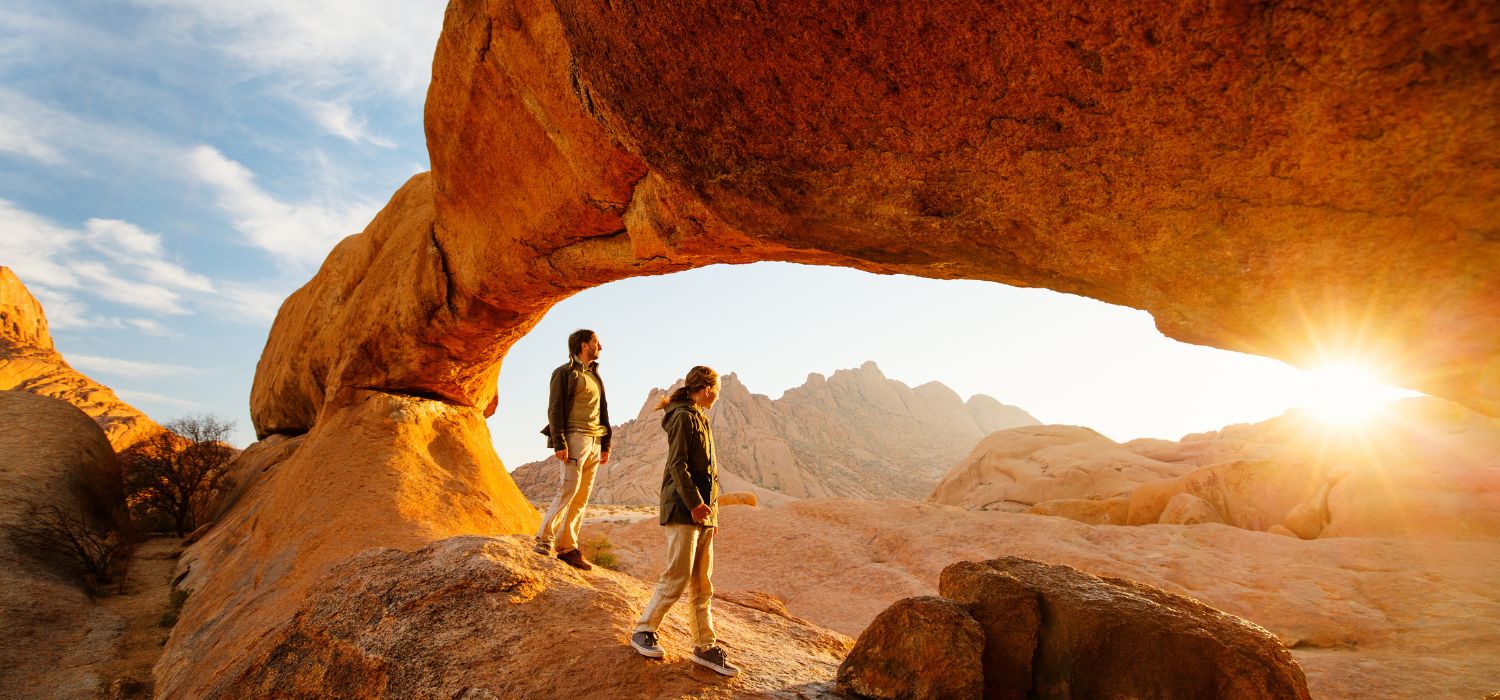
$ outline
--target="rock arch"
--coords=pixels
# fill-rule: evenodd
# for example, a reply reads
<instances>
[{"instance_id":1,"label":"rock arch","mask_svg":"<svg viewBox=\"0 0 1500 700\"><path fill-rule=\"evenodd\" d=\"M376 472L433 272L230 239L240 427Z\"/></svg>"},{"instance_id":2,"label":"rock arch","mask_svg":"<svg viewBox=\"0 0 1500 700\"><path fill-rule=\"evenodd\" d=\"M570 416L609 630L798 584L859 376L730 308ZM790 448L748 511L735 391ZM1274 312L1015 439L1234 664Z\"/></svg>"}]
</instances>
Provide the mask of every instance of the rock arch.
<instances>
[{"instance_id":1,"label":"rock arch","mask_svg":"<svg viewBox=\"0 0 1500 700\"><path fill-rule=\"evenodd\" d=\"M266 472L194 551L198 590L157 672L163 693L196 695L211 687L219 660L241 656L328 565L365 547L414 545L463 532L524 531L536 521L486 444L482 416L496 406L495 379L506 350L554 303L592 285L714 263L778 260L1057 289L1150 311L1164 334L1180 340L1305 362L1321 349L1383 357L1406 385L1500 415L1500 5L1482 0L1395 4L1231 1L1143 6L1026 0L1001 6L979 0L896 3L838 0L810 5L711 0L451 0L435 58L425 120L432 170L409 180L363 233L342 241L315 277L283 304L256 372L251 411L259 435L308 434L291 458Z\"/></svg>"}]
</instances>

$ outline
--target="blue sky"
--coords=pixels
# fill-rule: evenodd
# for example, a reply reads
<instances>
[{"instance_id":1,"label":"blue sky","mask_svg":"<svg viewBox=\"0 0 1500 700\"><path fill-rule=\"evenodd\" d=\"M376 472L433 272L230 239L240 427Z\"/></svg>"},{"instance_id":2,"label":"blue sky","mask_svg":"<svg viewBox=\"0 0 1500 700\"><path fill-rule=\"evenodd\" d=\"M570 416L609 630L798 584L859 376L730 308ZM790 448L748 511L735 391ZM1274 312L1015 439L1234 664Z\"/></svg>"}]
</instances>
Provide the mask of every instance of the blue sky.
<instances>
[{"instance_id":1,"label":"blue sky","mask_svg":"<svg viewBox=\"0 0 1500 700\"><path fill-rule=\"evenodd\" d=\"M11 267L43 302L59 347L70 362L161 422L191 412L214 412L237 422L239 443L252 441L247 394L268 327L281 300L310 277L336 240L360 230L406 178L429 167L422 130L422 105L445 3L431 0L342 0L308 3L285 0L131 0L123 2L8 0L0 18L0 264ZM1267 359L1180 344L1159 336L1145 313L1057 293L980 283L877 276L849 270L759 263L630 280L583 292L559 305L507 358L500 380L501 405L490 425L501 457L510 468L547 454L539 439L547 372L565 358L565 334L580 325L597 329L605 343L604 370L617 417L632 417L651 387L668 385L695 363L737 373L752 390L775 397L807 377L875 360L889 377L914 385L938 379L965 396L981 392L1030 411L1043 421L1088 425L1114 438L1167 437L1270 417L1301 401L1309 390L1308 374ZM661 312L666 303L710 322L693 327Z\"/></svg>"}]
</instances>

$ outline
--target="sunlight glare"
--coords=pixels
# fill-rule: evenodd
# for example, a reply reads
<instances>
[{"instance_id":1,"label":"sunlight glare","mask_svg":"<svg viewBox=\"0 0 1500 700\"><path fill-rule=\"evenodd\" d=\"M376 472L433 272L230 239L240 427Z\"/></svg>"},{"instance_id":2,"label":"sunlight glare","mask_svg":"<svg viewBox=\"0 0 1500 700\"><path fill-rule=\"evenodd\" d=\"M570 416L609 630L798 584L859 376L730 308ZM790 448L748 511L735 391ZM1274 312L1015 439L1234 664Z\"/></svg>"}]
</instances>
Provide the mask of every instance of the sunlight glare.
<instances>
[{"instance_id":1,"label":"sunlight glare","mask_svg":"<svg viewBox=\"0 0 1500 700\"><path fill-rule=\"evenodd\" d=\"M1375 379L1372 373L1357 365L1342 363L1330 363L1304 373L1306 383L1298 406L1323 422L1336 426L1349 427L1359 425L1397 399L1417 393L1385 385Z\"/></svg>"}]
</instances>

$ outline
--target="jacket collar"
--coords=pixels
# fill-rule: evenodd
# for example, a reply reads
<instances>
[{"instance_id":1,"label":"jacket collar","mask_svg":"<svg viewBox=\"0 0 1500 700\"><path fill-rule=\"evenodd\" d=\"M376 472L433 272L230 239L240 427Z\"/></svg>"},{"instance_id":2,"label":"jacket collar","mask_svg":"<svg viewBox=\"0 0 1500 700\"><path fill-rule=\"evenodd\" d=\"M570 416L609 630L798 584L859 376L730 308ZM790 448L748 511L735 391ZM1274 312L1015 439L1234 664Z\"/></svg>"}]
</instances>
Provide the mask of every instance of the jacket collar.
<instances>
[{"instance_id":1,"label":"jacket collar","mask_svg":"<svg viewBox=\"0 0 1500 700\"><path fill-rule=\"evenodd\" d=\"M570 356L570 367L578 369L587 369L591 371L596 370L599 362L596 360L585 366L577 356Z\"/></svg>"}]
</instances>

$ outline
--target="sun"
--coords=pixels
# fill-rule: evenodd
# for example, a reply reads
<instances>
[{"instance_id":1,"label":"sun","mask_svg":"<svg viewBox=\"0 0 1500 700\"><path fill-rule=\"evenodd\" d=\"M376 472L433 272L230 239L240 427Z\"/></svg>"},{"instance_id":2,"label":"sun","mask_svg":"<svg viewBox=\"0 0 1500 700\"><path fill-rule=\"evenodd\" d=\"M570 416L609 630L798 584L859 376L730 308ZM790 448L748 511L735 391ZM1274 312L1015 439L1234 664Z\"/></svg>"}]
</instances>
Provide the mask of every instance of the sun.
<instances>
[{"instance_id":1,"label":"sun","mask_svg":"<svg viewBox=\"0 0 1500 700\"><path fill-rule=\"evenodd\" d=\"M1329 363L1304 372L1303 390L1299 407L1323 422L1334 426L1349 427L1361 425L1396 399L1417 394L1413 392L1388 386L1378 381L1370 371L1359 365L1351 363Z\"/></svg>"}]
</instances>

